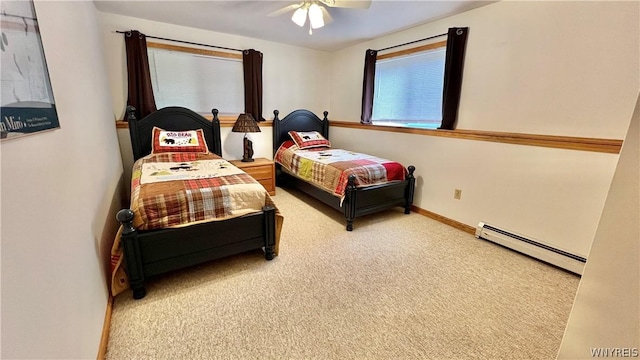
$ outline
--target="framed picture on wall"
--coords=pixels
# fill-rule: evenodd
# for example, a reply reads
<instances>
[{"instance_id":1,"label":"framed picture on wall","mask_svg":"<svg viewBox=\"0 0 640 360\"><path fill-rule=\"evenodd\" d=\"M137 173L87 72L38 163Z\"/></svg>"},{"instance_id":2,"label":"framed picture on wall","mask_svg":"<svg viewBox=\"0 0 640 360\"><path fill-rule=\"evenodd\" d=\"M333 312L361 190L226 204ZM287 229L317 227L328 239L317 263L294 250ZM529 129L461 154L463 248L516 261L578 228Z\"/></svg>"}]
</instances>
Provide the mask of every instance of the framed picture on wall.
<instances>
[{"instance_id":1,"label":"framed picture on wall","mask_svg":"<svg viewBox=\"0 0 640 360\"><path fill-rule=\"evenodd\" d=\"M0 66L1 100L0 137L3 141L43 131L55 129L60 127L51 86L33 1L1 1L0 6L0 16L2 24L0 41L1 59Z\"/></svg>"}]
</instances>

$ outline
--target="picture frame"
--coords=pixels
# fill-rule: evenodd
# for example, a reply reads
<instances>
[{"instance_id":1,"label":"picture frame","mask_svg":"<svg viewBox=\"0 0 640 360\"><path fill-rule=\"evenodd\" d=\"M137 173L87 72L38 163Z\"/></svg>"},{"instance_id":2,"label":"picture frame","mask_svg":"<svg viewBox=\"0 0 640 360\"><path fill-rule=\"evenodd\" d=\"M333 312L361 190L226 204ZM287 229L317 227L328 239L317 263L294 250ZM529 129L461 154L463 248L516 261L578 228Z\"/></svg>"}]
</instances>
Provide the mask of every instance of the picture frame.
<instances>
[{"instance_id":1,"label":"picture frame","mask_svg":"<svg viewBox=\"0 0 640 360\"><path fill-rule=\"evenodd\" d=\"M4 141L44 131L56 129L60 126L51 85L33 0L28 1L6 1L0 2L0 16L2 23L2 32L0 36L1 69L0 74L1 91L0 108L0 139Z\"/></svg>"}]
</instances>

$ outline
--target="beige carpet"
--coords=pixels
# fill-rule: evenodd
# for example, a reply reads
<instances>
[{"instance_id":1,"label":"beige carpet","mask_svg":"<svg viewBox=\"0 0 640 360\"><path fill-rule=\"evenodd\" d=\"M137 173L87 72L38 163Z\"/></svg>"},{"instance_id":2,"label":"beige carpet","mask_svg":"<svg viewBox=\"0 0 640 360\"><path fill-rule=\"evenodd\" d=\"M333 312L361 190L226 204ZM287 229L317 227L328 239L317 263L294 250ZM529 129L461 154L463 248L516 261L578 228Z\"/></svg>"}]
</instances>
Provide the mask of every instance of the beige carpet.
<instances>
[{"instance_id":1,"label":"beige carpet","mask_svg":"<svg viewBox=\"0 0 640 360\"><path fill-rule=\"evenodd\" d=\"M578 284L579 277L506 249L417 214L404 215L401 208L356 219L354 232L346 232L341 214L297 192L278 189L274 200L285 217L279 256L269 263L260 252L246 253L156 278L148 282L146 298L134 301L128 291L115 298L107 357L113 359L551 359L556 356Z\"/></svg>"}]
</instances>

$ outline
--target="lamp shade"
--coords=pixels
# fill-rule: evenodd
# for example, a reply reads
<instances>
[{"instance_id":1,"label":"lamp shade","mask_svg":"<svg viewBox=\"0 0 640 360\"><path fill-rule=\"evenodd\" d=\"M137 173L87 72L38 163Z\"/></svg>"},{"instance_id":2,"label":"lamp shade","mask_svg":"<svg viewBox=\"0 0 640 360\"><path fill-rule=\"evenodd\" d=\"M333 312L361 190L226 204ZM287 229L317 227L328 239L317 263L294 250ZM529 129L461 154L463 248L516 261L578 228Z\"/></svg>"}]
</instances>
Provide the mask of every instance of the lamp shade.
<instances>
[{"instance_id":1,"label":"lamp shade","mask_svg":"<svg viewBox=\"0 0 640 360\"><path fill-rule=\"evenodd\" d=\"M261 131L257 123L254 119L252 115L248 113L241 113L238 117L232 129L232 132L247 133L261 132Z\"/></svg>"},{"instance_id":2,"label":"lamp shade","mask_svg":"<svg viewBox=\"0 0 640 360\"><path fill-rule=\"evenodd\" d=\"M292 16L292 21L301 27L305 25L307 14L307 8L305 7L301 7L296 10Z\"/></svg>"},{"instance_id":3,"label":"lamp shade","mask_svg":"<svg viewBox=\"0 0 640 360\"><path fill-rule=\"evenodd\" d=\"M310 5L308 12L311 28L315 29L320 28L324 26L324 22L322 10L320 6L314 3Z\"/></svg>"}]
</instances>

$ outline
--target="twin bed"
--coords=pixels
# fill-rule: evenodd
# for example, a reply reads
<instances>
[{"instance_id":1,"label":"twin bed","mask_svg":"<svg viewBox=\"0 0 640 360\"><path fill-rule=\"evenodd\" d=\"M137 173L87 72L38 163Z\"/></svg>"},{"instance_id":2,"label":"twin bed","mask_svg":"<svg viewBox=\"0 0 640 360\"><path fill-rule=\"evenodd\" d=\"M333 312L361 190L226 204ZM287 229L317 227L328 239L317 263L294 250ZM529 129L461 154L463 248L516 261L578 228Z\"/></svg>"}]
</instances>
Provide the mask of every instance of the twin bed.
<instances>
[{"instance_id":1,"label":"twin bed","mask_svg":"<svg viewBox=\"0 0 640 360\"><path fill-rule=\"evenodd\" d=\"M134 161L131 209L121 209L116 217L122 223L112 250L112 295L131 287L135 300L146 296L145 280L153 276L251 250L262 249L268 261L278 254L283 218L267 191L250 176L221 158L222 152L218 111L214 109L212 122L188 109L180 107L163 108L139 120L135 118L133 108L128 106L127 111ZM412 205L415 183L413 166L405 168L400 164L369 156L364 159L354 157L354 153L329 148L327 111L322 120L308 110L297 110L280 120L276 109L273 124L273 146L276 163L276 180L279 186L294 186L345 214L346 230L351 231L356 217L399 206L408 214ZM297 132L306 137L310 131L327 142L302 151L304 158L287 151L296 149L291 140ZM329 166L332 162L343 166L356 165L355 170L341 170L330 176ZM321 168L321 173L299 175L298 169ZM206 149L191 147L194 143L206 143ZM309 157L321 160L315 165L311 164ZM376 175L370 182L365 178L370 174ZM178 136L190 136L184 141ZM176 147L182 141L186 147ZM292 160L293 166L282 159Z\"/></svg>"},{"instance_id":2,"label":"twin bed","mask_svg":"<svg viewBox=\"0 0 640 360\"><path fill-rule=\"evenodd\" d=\"M271 261L278 252L280 231L283 220L266 190L254 179L221 158L220 124L217 110L212 110L214 120L210 121L188 109L179 107L169 107L161 109L140 120L135 119L133 107L128 107L127 112L134 159L135 163L132 178L131 209L120 210L116 217L122 224L112 251L112 294L116 294L130 287L136 300L145 296L145 280L152 276L202 263L208 261L256 249L264 249L266 259ZM227 171L226 175L213 178L188 178L184 180L142 184L141 168L145 165L168 164L191 177L187 166L205 162L213 165L221 172ZM167 152L152 154L153 146L163 142L175 145L176 140L158 138L158 131L153 128L174 132L201 131L209 154L188 152ZM249 209L243 208L243 190L252 190L254 196L262 200L261 208L256 209L255 200ZM156 186L164 187L167 192L153 190ZM233 192L232 187L241 187L240 191ZM139 197L140 193L147 194L149 198Z\"/></svg>"},{"instance_id":3,"label":"twin bed","mask_svg":"<svg viewBox=\"0 0 640 360\"><path fill-rule=\"evenodd\" d=\"M329 127L328 112L323 112L324 118L320 118L310 111L301 109L294 111L280 120L278 110L274 110L273 131L273 148L276 161L276 181L279 186L293 186L335 209L344 213L347 231L352 231L355 218L399 206L404 207L405 214L409 214L413 200L415 184L414 167L409 165L406 169L399 163L362 154L331 148L329 141ZM293 154L288 153L283 148L291 149L291 132L318 133L318 139L323 138L327 140L327 146L318 145L316 139L308 150L300 149L297 143ZM330 169L338 169L334 176L341 179L330 178ZM321 170L319 174L310 169ZM309 166L303 166L306 161Z\"/></svg>"}]
</instances>

